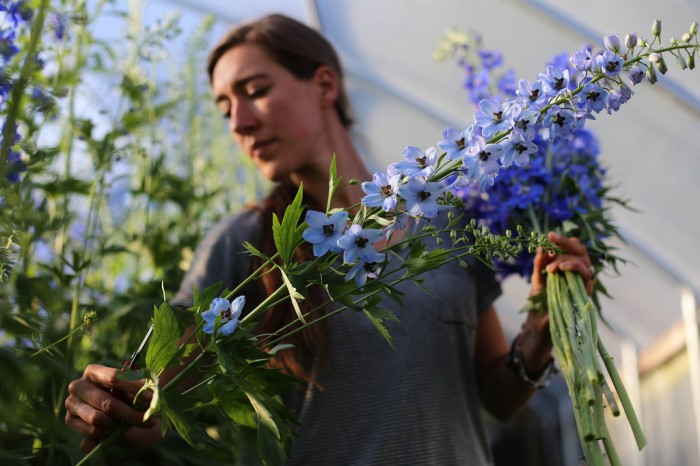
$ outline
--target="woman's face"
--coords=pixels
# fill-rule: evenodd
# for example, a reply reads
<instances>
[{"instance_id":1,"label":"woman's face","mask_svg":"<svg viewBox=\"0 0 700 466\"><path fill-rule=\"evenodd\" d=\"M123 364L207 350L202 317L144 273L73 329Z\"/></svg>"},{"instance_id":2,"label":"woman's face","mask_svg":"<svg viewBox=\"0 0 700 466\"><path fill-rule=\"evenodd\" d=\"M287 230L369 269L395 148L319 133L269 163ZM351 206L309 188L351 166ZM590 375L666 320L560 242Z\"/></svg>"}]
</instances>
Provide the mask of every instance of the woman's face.
<instances>
[{"instance_id":1,"label":"woman's face","mask_svg":"<svg viewBox=\"0 0 700 466\"><path fill-rule=\"evenodd\" d=\"M226 52L218 61L213 71L212 85L217 107L229 121L229 127L235 139L244 152L249 155L264 176L276 182L309 167L322 152L319 147L323 132L323 116L318 86L314 79L306 81L297 79L287 70L270 59L263 49L255 45L239 45Z\"/></svg>"}]
</instances>

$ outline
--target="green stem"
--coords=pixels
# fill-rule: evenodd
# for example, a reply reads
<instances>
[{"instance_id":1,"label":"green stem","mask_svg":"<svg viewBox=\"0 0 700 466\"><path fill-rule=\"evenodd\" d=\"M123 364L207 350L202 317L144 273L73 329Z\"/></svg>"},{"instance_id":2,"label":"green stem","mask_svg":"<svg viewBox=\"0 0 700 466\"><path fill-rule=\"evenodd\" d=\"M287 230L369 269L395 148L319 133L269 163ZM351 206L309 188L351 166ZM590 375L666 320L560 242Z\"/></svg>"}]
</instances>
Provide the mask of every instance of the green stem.
<instances>
[{"instance_id":1,"label":"green stem","mask_svg":"<svg viewBox=\"0 0 700 466\"><path fill-rule=\"evenodd\" d=\"M97 453L106 448L112 444L128 431L132 426L126 423L123 423L114 430L107 438L101 440L99 444L98 444L77 463L76 466L82 466L89 463Z\"/></svg>"},{"instance_id":2,"label":"green stem","mask_svg":"<svg viewBox=\"0 0 700 466\"><path fill-rule=\"evenodd\" d=\"M620 400L636 441L639 450L643 449L647 442L639 421L630 399L613 361L600 338L597 343L598 351L602 358L611 380Z\"/></svg>"}]
</instances>

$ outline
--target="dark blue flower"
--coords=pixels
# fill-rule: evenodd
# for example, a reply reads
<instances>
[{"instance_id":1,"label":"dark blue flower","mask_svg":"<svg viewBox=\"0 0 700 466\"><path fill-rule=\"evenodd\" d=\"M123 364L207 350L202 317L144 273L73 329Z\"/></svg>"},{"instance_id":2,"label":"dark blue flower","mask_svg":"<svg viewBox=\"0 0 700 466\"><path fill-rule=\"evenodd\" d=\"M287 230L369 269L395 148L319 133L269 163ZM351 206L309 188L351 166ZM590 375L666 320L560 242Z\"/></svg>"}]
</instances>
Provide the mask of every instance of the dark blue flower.
<instances>
[{"instance_id":1,"label":"dark blue flower","mask_svg":"<svg viewBox=\"0 0 700 466\"><path fill-rule=\"evenodd\" d=\"M612 77L616 77L622 70L624 62L620 56L609 50L606 50L603 54L596 56L596 59L599 69L608 76Z\"/></svg>"},{"instance_id":2,"label":"dark blue flower","mask_svg":"<svg viewBox=\"0 0 700 466\"><path fill-rule=\"evenodd\" d=\"M555 96L567 89L569 84L569 73L568 69L561 69L550 65L548 65L544 74L540 73L539 75L542 82L542 87L545 93L550 97Z\"/></svg>"}]
</instances>

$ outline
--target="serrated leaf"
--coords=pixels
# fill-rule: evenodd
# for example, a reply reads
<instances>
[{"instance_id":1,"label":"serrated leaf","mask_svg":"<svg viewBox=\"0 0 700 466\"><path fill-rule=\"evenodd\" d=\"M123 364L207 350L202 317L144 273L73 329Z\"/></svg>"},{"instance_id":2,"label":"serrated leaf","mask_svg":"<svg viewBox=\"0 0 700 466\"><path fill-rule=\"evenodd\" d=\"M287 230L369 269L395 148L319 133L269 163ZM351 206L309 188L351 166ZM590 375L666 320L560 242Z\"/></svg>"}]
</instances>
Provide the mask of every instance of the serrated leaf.
<instances>
[{"instance_id":1,"label":"serrated leaf","mask_svg":"<svg viewBox=\"0 0 700 466\"><path fill-rule=\"evenodd\" d=\"M373 302L371 303L367 303L363 311L370 321L380 334L393 349L393 340L386 325L383 321L387 320L395 322L399 322L398 318L391 312L381 308Z\"/></svg>"},{"instance_id":2,"label":"serrated leaf","mask_svg":"<svg viewBox=\"0 0 700 466\"><path fill-rule=\"evenodd\" d=\"M177 353L178 349L178 342L182 334L177 320L171 307L167 303L163 303L159 308L154 308L154 315L152 321L154 329L146 357L146 362L147 366L153 373L158 374L171 362Z\"/></svg>"}]
</instances>

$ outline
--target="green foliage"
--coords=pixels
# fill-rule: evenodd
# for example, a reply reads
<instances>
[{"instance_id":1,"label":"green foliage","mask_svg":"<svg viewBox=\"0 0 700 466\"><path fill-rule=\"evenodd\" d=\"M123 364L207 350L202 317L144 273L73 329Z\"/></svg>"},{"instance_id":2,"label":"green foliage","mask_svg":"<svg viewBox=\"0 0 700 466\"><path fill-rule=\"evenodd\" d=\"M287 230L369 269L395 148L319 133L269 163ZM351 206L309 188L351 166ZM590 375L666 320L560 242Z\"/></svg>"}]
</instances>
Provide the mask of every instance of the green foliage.
<instances>
[{"instance_id":1,"label":"green foliage","mask_svg":"<svg viewBox=\"0 0 700 466\"><path fill-rule=\"evenodd\" d=\"M161 369L174 354L171 338L193 317L162 303L161 283L166 283L170 294L181 280L197 244L215 221L259 196L264 187L248 159L231 152L230 137L213 105L203 64L213 22L209 17L184 43L184 53L169 58L167 50L180 33L177 16L146 25L141 5L133 1L126 12L114 0L29 2L31 7L41 7L17 37L22 50L3 70L3 79L11 79L16 93L0 106L1 119L16 121L21 140L13 146L4 143L0 157L0 372L0 447L2 464L72 464L82 456L79 439L63 425L68 382L78 377L86 364L95 362L119 366L144 337L155 305L156 330L147 359L150 366ZM168 436L160 446L150 452L137 452L114 445L107 455L97 455L93 464L210 464L230 462L235 452L218 449L207 460L175 436ZM4 164L9 149L20 151L27 170L18 184L7 183ZM99 22L108 19L129 33L109 40L99 36ZM55 39L46 18L59 13L66 22L66 35ZM203 417L217 435L233 435L233 428L206 413ZM46 99L38 103L29 93L39 87ZM166 396L163 405L172 411L180 407ZM30 65L38 55L47 65L43 68ZM98 319L83 321L94 312ZM201 437L190 440L202 447Z\"/></svg>"}]
</instances>

